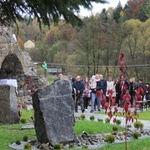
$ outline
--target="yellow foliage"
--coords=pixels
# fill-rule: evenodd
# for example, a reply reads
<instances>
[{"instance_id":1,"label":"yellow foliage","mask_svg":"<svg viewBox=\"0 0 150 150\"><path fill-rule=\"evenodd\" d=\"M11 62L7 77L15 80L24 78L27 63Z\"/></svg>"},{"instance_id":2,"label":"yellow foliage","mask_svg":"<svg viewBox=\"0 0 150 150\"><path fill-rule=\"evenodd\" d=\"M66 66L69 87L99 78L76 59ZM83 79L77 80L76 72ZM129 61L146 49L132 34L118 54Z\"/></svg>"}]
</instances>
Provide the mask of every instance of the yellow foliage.
<instances>
[{"instance_id":1,"label":"yellow foliage","mask_svg":"<svg viewBox=\"0 0 150 150\"><path fill-rule=\"evenodd\" d=\"M123 16L125 15L123 11L121 11L120 14L121 17L125 17Z\"/></svg>"}]
</instances>

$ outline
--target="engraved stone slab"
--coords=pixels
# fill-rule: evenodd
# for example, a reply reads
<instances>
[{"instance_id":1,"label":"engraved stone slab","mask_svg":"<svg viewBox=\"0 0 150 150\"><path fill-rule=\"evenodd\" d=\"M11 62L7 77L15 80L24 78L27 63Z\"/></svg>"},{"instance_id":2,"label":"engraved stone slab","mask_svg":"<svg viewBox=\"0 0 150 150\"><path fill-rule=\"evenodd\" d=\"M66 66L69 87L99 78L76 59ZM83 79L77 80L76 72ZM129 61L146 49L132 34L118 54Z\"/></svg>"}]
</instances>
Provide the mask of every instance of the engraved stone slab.
<instances>
[{"instance_id":1,"label":"engraved stone slab","mask_svg":"<svg viewBox=\"0 0 150 150\"><path fill-rule=\"evenodd\" d=\"M70 82L66 80L59 80L53 84L46 87L35 92L32 98L33 100L33 106L35 113L34 115L35 119L35 128L37 136L37 138L39 142L44 143L50 142L51 144L62 143L67 143L75 141L76 137L74 133L73 127L74 123L74 102L72 98L72 92Z\"/></svg>"}]
</instances>

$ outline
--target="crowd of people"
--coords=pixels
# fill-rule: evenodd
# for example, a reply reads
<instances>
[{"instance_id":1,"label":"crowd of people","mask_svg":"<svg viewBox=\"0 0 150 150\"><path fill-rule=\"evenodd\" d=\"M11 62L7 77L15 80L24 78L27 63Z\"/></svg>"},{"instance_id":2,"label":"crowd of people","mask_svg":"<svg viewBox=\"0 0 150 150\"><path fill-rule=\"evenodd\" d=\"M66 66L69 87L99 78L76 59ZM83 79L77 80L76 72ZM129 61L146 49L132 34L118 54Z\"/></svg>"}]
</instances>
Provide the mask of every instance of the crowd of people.
<instances>
[{"instance_id":1,"label":"crowd of people","mask_svg":"<svg viewBox=\"0 0 150 150\"><path fill-rule=\"evenodd\" d=\"M103 109L104 102L109 102L110 104L110 99L111 99L111 103L112 105L116 105L120 107L125 103L129 103L130 107L134 107L135 106L137 101L141 101L150 100L150 88L149 83L144 84L142 79L139 79L137 82L134 77L128 80L123 76L113 80L111 76L107 79L103 78L103 74L97 74L95 75L94 75L89 79L86 77L77 76L76 78L71 78L71 82L73 91L73 98L75 102L75 112L78 112L78 106L82 107L81 108L82 114L90 105L91 109L90 111L91 113L96 110L101 111L102 107ZM150 106L150 103L147 104ZM110 97L111 94L111 98Z\"/></svg>"}]
</instances>

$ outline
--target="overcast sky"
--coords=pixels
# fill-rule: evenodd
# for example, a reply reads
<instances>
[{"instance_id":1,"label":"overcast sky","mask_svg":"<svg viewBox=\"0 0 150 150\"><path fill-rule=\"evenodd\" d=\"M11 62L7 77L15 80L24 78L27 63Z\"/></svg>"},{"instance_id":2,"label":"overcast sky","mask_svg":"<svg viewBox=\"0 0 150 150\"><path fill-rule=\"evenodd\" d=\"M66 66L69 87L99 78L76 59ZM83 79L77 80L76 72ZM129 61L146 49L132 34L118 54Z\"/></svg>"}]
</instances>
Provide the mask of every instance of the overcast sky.
<instances>
[{"instance_id":1,"label":"overcast sky","mask_svg":"<svg viewBox=\"0 0 150 150\"><path fill-rule=\"evenodd\" d=\"M100 13L101 12L103 8L107 8L106 9L110 7L114 7L115 8L119 2L119 0L106 0L110 3L105 4L101 4L93 3L92 2L93 8L91 11L87 11L89 10L83 8L82 6L80 10L80 15L83 16L90 16L92 14ZM120 0L120 1L123 7L125 4L126 4L128 0Z\"/></svg>"}]
</instances>

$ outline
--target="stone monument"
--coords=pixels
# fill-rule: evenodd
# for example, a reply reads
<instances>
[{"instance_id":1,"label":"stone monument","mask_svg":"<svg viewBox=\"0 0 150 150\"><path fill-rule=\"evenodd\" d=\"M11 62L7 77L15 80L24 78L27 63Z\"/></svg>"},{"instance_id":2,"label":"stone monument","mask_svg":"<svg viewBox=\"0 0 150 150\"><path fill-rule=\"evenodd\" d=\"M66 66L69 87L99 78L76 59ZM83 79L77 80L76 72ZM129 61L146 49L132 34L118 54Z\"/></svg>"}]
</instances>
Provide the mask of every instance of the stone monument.
<instances>
[{"instance_id":1,"label":"stone monument","mask_svg":"<svg viewBox=\"0 0 150 150\"><path fill-rule=\"evenodd\" d=\"M19 123L18 109L17 98L15 90L15 87L7 85L0 85L0 124L8 124Z\"/></svg>"},{"instance_id":2,"label":"stone monument","mask_svg":"<svg viewBox=\"0 0 150 150\"><path fill-rule=\"evenodd\" d=\"M34 113L35 121L35 127L37 138L40 143L45 143L49 142L53 145L59 143L68 143L73 142L76 140L76 136L75 136L73 127L74 123L74 102L72 98L72 91L71 86L69 81L65 80L58 80L53 84L43 88L39 90L34 93L32 98L33 100Z\"/></svg>"}]
</instances>

